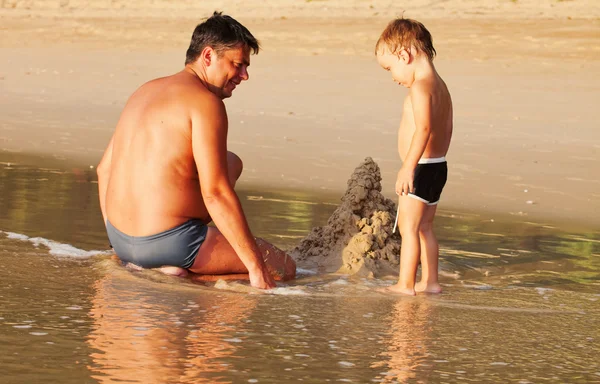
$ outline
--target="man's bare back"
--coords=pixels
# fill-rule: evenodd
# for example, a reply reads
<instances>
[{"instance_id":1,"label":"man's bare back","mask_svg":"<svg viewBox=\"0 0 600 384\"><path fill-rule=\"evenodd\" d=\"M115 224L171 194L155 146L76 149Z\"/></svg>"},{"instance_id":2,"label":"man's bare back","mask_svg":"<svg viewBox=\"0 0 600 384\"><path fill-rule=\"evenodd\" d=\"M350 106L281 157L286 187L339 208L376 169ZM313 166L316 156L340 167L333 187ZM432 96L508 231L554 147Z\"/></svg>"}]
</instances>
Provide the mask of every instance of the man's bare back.
<instances>
[{"instance_id":1,"label":"man's bare back","mask_svg":"<svg viewBox=\"0 0 600 384\"><path fill-rule=\"evenodd\" d=\"M207 221L209 216L201 194L198 174L191 143L192 132L191 119L193 114L200 113L205 100L216 98L212 93L208 92L195 75L183 71L177 74L146 83L132 95L125 108L117 125L113 141L111 178L106 199L111 202L107 207L107 216L112 224L127 234L134 236L145 236L160 232L178 225L191 218L197 218Z\"/></svg>"},{"instance_id":2,"label":"man's bare back","mask_svg":"<svg viewBox=\"0 0 600 384\"><path fill-rule=\"evenodd\" d=\"M188 271L205 275L247 275L252 285L259 288L275 287L274 278L283 280L295 277L295 263L287 254L270 244L252 236L238 198L233 189L242 171L242 161L227 149L227 116L223 99L231 96L238 85L249 78L250 52L258 53L259 44L246 28L230 17L217 13L195 28L186 57L186 67L177 74L148 82L138 89L127 102L112 138L98 168L98 179L100 204L108 235L119 259L146 268L161 268L165 273L184 274ZM206 226L212 219L217 228Z\"/></svg>"}]
</instances>

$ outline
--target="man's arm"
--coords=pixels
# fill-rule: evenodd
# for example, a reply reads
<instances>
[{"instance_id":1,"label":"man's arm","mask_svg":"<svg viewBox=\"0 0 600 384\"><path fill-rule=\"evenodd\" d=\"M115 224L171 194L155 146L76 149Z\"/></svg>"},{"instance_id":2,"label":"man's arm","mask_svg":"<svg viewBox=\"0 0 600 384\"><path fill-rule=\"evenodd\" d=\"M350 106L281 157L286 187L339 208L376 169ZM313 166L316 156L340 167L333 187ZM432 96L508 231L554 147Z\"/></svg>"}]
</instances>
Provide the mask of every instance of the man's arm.
<instances>
[{"instance_id":1,"label":"man's arm","mask_svg":"<svg viewBox=\"0 0 600 384\"><path fill-rule=\"evenodd\" d=\"M266 266L255 240L250 231L239 200L228 179L227 160L227 116L223 102L211 96L203 100L196 115L192 119L192 147L199 178L203 200L214 223L228 241L248 270L250 279L251 285L258 288L267 289L275 287L275 283Z\"/></svg>"},{"instance_id":2,"label":"man's arm","mask_svg":"<svg viewBox=\"0 0 600 384\"><path fill-rule=\"evenodd\" d=\"M428 91L425 86L419 83L415 83L411 89L411 94L410 94L414 120L415 124L415 130L407 155L399 172L396 187L396 192L401 195L407 194L413 191L414 171L427 145L431 132L432 110L431 106L432 104L431 95Z\"/></svg>"},{"instance_id":3,"label":"man's arm","mask_svg":"<svg viewBox=\"0 0 600 384\"><path fill-rule=\"evenodd\" d=\"M106 206L106 197L107 191L111 170L114 135L113 135L103 156L97 168L99 199L101 211L105 225L107 221Z\"/></svg>"}]
</instances>

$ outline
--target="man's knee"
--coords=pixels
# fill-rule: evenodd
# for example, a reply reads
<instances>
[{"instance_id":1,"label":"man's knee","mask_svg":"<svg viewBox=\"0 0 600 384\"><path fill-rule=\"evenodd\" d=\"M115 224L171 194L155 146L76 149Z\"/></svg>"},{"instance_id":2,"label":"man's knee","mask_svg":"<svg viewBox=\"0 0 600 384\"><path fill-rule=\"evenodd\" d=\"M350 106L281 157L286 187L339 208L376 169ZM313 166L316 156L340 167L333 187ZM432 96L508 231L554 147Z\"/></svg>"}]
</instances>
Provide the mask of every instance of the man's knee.
<instances>
[{"instance_id":1,"label":"man's knee","mask_svg":"<svg viewBox=\"0 0 600 384\"><path fill-rule=\"evenodd\" d=\"M280 249L261 238L255 238L257 243L263 254L264 259L270 272L275 279L284 281L294 279L296 275L296 263L294 259L284 251Z\"/></svg>"},{"instance_id":2,"label":"man's knee","mask_svg":"<svg viewBox=\"0 0 600 384\"><path fill-rule=\"evenodd\" d=\"M240 176L242 172L243 168L243 163L240 157L234 153L229 151L228 152L227 157L228 163L228 167L231 173L233 173L236 178Z\"/></svg>"},{"instance_id":3,"label":"man's knee","mask_svg":"<svg viewBox=\"0 0 600 384\"><path fill-rule=\"evenodd\" d=\"M296 264L294 260L286 253L286 256L284 268L284 274L283 279L284 281L294 279L296 276Z\"/></svg>"}]
</instances>

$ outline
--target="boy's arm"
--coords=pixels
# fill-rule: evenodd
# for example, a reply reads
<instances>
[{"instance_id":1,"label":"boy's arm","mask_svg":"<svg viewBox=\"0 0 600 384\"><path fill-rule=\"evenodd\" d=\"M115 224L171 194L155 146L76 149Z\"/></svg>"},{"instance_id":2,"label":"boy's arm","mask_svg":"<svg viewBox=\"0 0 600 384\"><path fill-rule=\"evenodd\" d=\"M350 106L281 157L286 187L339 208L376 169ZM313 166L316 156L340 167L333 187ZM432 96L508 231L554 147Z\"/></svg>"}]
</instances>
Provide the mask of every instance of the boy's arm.
<instances>
[{"instance_id":1,"label":"boy's arm","mask_svg":"<svg viewBox=\"0 0 600 384\"><path fill-rule=\"evenodd\" d=\"M396 193L400 195L408 194L409 192L413 192L414 171L427 145L431 132L432 110L432 104L431 95L425 86L419 83L414 83L411 89L411 101L415 126L415 131L407 155L399 172L396 184Z\"/></svg>"}]
</instances>

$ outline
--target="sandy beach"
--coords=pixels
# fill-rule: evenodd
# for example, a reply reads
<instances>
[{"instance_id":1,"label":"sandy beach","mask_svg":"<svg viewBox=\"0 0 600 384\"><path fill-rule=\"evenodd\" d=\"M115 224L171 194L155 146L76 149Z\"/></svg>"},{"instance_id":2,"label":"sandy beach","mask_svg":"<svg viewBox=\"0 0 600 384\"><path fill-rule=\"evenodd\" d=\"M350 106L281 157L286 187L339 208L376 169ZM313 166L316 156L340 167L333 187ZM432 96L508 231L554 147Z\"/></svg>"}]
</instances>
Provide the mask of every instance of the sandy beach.
<instances>
[{"instance_id":1,"label":"sandy beach","mask_svg":"<svg viewBox=\"0 0 600 384\"><path fill-rule=\"evenodd\" d=\"M463 383L597 382L600 377L600 272L600 135L598 129L600 90L600 2L596 0L268 0L261 1L123 0L0 0L0 265L3 271L0 287L0 367L3 383L28 384L38 381L80 384L85 382L174 383L400 382ZM297 278L263 294L254 294L246 282L203 282L198 279L167 276L155 270L125 268L113 258L100 212L95 169L129 95L147 80L181 71L193 27L218 8L244 23L262 42L262 51L251 59L250 76L226 102L230 127L229 148L243 158L245 170L236 188L253 234L289 251L297 263ZM405 88L395 85L374 59L374 43L390 18L402 15L423 21L432 32L438 55L434 63L452 92L455 116L454 140L448 155L450 174L434 226L440 245L440 295L396 296L377 291L397 281L401 236L388 234L395 208L393 186L401 163L395 150Z\"/></svg>"},{"instance_id":2,"label":"sandy beach","mask_svg":"<svg viewBox=\"0 0 600 384\"><path fill-rule=\"evenodd\" d=\"M341 195L351 172L368 155L380 164L385 194L392 199L396 172L401 164L396 151L396 131L406 90L394 84L389 75L378 67L373 54L374 43L390 18L401 15L422 20L431 31L438 54L434 63L452 91L455 111L455 135L448 157L451 174L439 208L449 211L478 213L485 220L512 215L518 220L599 227L600 189L600 136L598 129L600 90L600 3L593 0L553 1L433 1L417 0L400 4L391 1L329 0L311 1L269 0L254 4L240 1L194 1L138 0L129 1L83 0L30 1L2 0L0 4L0 160L69 169L95 167L108 141L127 97L143 82L181 70L193 27L217 8L244 22L262 43L263 51L252 59L249 81L241 86L226 103L230 118L230 149L242 156L246 167L239 186L320 191L331 196Z\"/></svg>"}]
</instances>

